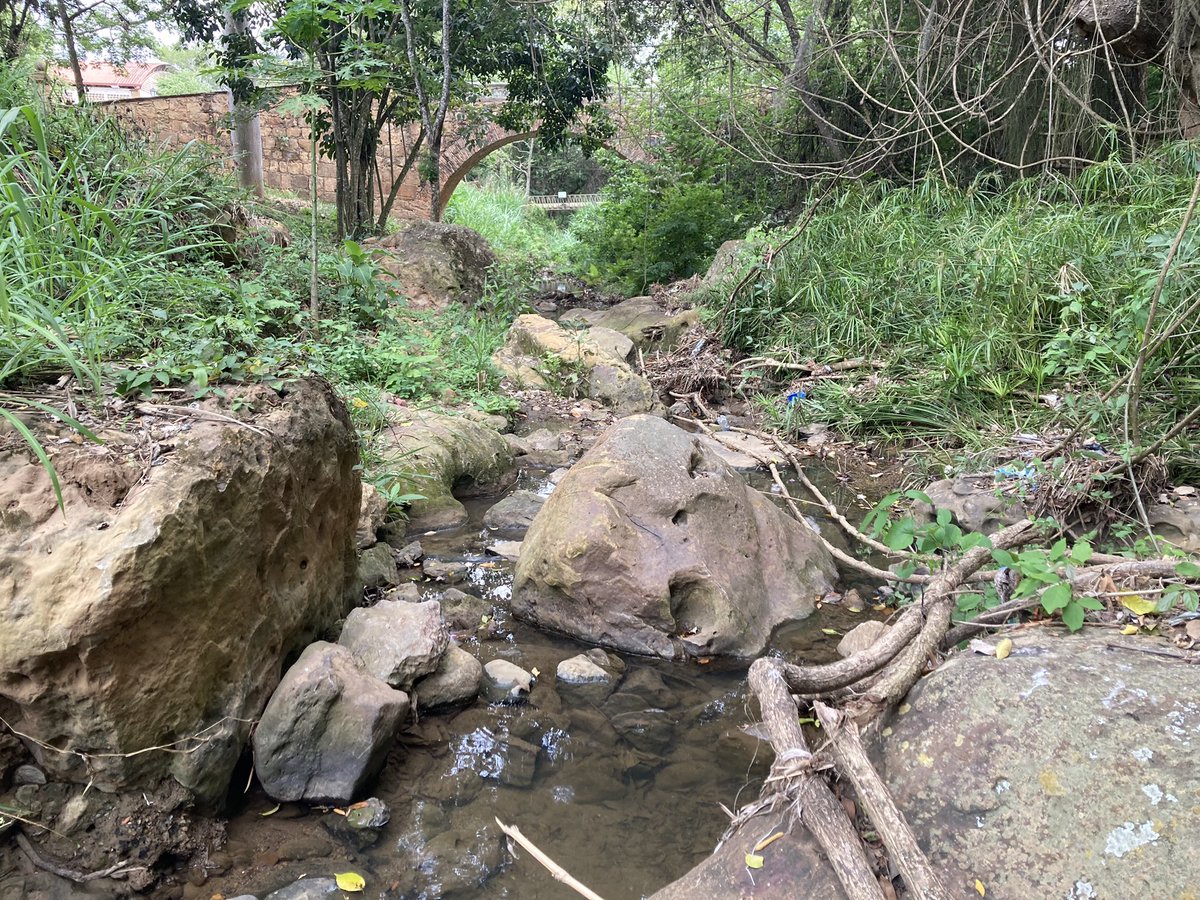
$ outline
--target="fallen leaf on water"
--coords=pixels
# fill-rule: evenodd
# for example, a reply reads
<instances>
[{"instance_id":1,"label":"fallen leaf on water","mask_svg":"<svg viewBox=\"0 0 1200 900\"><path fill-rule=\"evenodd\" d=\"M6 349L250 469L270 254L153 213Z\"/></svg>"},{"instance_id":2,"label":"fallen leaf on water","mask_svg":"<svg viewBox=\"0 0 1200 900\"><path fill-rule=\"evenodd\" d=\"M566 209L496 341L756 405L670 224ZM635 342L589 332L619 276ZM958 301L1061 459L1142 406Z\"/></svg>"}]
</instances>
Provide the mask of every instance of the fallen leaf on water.
<instances>
[{"instance_id":1,"label":"fallen leaf on water","mask_svg":"<svg viewBox=\"0 0 1200 900\"><path fill-rule=\"evenodd\" d=\"M276 804L274 807L268 810L261 813L260 814L261 817L266 817L270 816L279 811L281 804Z\"/></svg>"},{"instance_id":2,"label":"fallen leaf on water","mask_svg":"<svg viewBox=\"0 0 1200 900\"><path fill-rule=\"evenodd\" d=\"M975 889L980 896L986 896L986 889L984 885L980 880L976 879L974 883Z\"/></svg>"},{"instance_id":3,"label":"fallen leaf on water","mask_svg":"<svg viewBox=\"0 0 1200 900\"><path fill-rule=\"evenodd\" d=\"M864 610L864 608L860 606L849 606L847 608L850 613L862 613Z\"/></svg>"},{"instance_id":4,"label":"fallen leaf on water","mask_svg":"<svg viewBox=\"0 0 1200 900\"><path fill-rule=\"evenodd\" d=\"M1120 633L1124 635L1132 635L1137 634L1139 630L1137 626L1132 624L1129 624L1124 626L1120 629Z\"/></svg>"},{"instance_id":5,"label":"fallen leaf on water","mask_svg":"<svg viewBox=\"0 0 1200 900\"><path fill-rule=\"evenodd\" d=\"M536 667L531 668L531 673L535 679L541 675L540 670Z\"/></svg>"},{"instance_id":6,"label":"fallen leaf on water","mask_svg":"<svg viewBox=\"0 0 1200 900\"><path fill-rule=\"evenodd\" d=\"M759 869L763 867L764 863L764 858L760 855L752 853L748 853L745 857L745 863L748 868L753 869Z\"/></svg>"},{"instance_id":7,"label":"fallen leaf on water","mask_svg":"<svg viewBox=\"0 0 1200 900\"><path fill-rule=\"evenodd\" d=\"M841 633L837 630L832 628L824 628L820 630L827 635L837 636Z\"/></svg>"},{"instance_id":8,"label":"fallen leaf on water","mask_svg":"<svg viewBox=\"0 0 1200 900\"><path fill-rule=\"evenodd\" d=\"M995 655L998 660L1002 660L1006 658L1011 654L1013 647L1013 642L1010 638L1005 638L998 643L995 649Z\"/></svg>"},{"instance_id":9,"label":"fallen leaf on water","mask_svg":"<svg viewBox=\"0 0 1200 900\"><path fill-rule=\"evenodd\" d=\"M696 663L700 665L707 665L711 663L711 657L700 657L696 659Z\"/></svg>"},{"instance_id":10,"label":"fallen leaf on water","mask_svg":"<svg viewBox=\"0 0 1200 900\"><path fill-rule=\"evenodd\" d=\"M365 879L360 875L354 872L335 873L335 881L339 889L348 892L360 892L364 890L366 885Z\"/></svg>"},{"instance_id":11,"label":"fallen leaf on water","mask_svg":"<svg viewBox=\"0 0 1200 900\"><path fill-rule=\"evenodd\" d=\"M1120 602L1122 606L1139 616L1145 615L1154 611L1157 607L1157 603L1140 595L1134 594L1127 596L1121 597Z\"/></svg>"}]
</instances>

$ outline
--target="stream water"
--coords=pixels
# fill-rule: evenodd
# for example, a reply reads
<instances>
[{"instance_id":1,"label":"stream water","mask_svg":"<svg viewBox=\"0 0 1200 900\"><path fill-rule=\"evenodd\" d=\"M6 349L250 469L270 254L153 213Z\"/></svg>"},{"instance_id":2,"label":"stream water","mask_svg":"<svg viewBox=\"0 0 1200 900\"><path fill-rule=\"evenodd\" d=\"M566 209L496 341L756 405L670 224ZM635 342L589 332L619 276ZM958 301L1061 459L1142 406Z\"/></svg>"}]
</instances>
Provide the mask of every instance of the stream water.
<instances>
[{"instance_id":1,"label":"stream water","mask_svg":"<svg viewBox=\"0 0 1200 900\"><path fill-rule=\"evenodd\" d=\"M470 502L471 521L462 528L421 537L427 558L466 562L465 581L455 586L496 602L496 639L459 641L484 662L500 656L541 675L527 702L515 706L489 705L481 699L466 708L422 716L399 740L373 793L390 807L391 818L372 846L359 846L338 814L288 803L266 816L277 805L255 787L238 797L229 826L229 845L214 874L193 896L256 894L260 897L301 877L353 870L367 879L367 896L398 898L563 898L575 896L521 850L511 857L495 819L514 825L568 871L608 900L644 897L686 872L710 853L728 823L725 811L756 798L771 758L770 749L740 727L754 720L746 698L745 664L719 660L669 662L625 655L626 673L612 696L572 692L555 685L556 664L590 648L561 636L543 633L504 616L512 581L512 564L486 555L481 518L495 498ZM835 603L775 636L775 651L812 662L835 658L836 635L870 615ZM543 472L527 472L516 486L547 492L550 488ZM823 469L812 472L835 494L838 486ZM422 582L422 591L435 598L446 586Z\"/></svg>"}]
</instances>

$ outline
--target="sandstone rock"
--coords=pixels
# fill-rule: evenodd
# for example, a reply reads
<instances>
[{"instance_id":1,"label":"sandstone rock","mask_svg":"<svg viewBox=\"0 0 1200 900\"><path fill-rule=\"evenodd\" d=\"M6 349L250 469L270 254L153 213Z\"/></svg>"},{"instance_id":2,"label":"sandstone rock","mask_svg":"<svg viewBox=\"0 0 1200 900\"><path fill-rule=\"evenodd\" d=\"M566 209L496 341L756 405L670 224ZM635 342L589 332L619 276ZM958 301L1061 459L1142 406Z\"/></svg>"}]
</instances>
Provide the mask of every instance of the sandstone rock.
<instances>
[{"instance_id":1,"label":"sandstone rock","mask_svg":"<svg viewBox=\"0 0 1200 900\"><path fill-rule=\"evenodd\" d=\"M422 570L425 577L431 580L451 584L460 583L467 579L473 564L466 560L447 560L426 558L422 564Z\"/></svg>"},{"instance_id":2,"label":"sandstone rock","mask_svg":"<svg viewBox=\"0 0 1200 900\"><path fill-rule=\"evenodd\" d=\"M409 708L408 696L360 669L348 648L319 641L309 646L285 675L263 713L253 739L256 774L268 794L279 801L348 802L361 793L382 767L392 740Z\"/></svg>"},{"instance_id":3,"label":"sandstone rock","mask_svg":"<svg viewBox=\"0 0 1200 900\"><path fill-rule=\"evenodd\" d=\"M483 616L488 615L492 612L492 604L488 601L454 588L448 588L442 592L440 601L443 616L449 627L460 630L474 630L481 625Z\"/></svg>"},{"instance_id":4,"label":"sandstone rock","mask_svg":"<svg viewBox=\"0 0 1200 900\"><path fill-rule=\"evenodd\" d=\"M401 474L396 487L406 493L418 494L425 498L411 504L408 510L410 532L457 527L466 522L468 517L465 509L456 497L496 491L506 486L512 474L512 453L504 437L491 428L465 417L407 410L394 416L393 427L386 430L386 444L381 450L382 466Z\"/></svg>"},{"instance_id":5,"label":"sandstone rock","mask_svg":"<svg viewBox=\"0 0 1200 900\"><path fill-rule=\"evenodd\" d=\"M1086 629L1078 635L1013 633L1014 651L1006 660L967 652L952 658L918 683L888 724L892 732L877 752L882 775L921 843L953 894L966 894L977 877L998 897L1127 897L1184 895L1195 885L1193 848L1200 845L1200 820L1188 799L1200 796L1200 772L1194 762L1200 743L1200 672L1164 657L1109 649L1116 642L1154 650L1170 645L1142 637L1128 638Z\"/></svg>"},{"instance_id":6,"label":"sandstone rock","mask_svg":"<svg viewBox=\"0 0 1200 900\"><path fill-rule=\"evenodd\" d=\"M712 288L718 285L724 278L732 273L738 266L739 258L746 247L746 240L728 240L720 245L706 273L701 281L701 288Z\"/></svg>"},{"instance_id":7,"label":"sandstone rock","mask_svg":"<svg viewBox=\"0 0 1200 900\"><path fill-rule=\"evenodd\" d=\"M498 779L501 783L516 787L528 787L532 783L541 749L536 745L510 734L499 736L493 758Z\"/></svg>"},{"instance_id":8,"label":"sandstone rock","mask_svg":"<svg viewBox=\"0 0 1200 900\"><path fill-rule=\"evenodd\" d=\"M419 541L413 541L406 544L394 553L394 558L398 567L411 568L417 565L424 555L422 546Z\"/></svg>"},{"instance_id":9,"label":"sandstone rock","mask_svg":"<svg viewBox=\"0 0 1200 900\"><path fill-rule=\"evenodd\" d=\"M377 543L360 552L355 581L360 588L371 589L397 584L399 580L398 570L391 547L385 543Z\"/></svg>"},{"instance_id":10,"label":"sandstone rock","mask_svg":"<svg viewBox=\"0 0 1200 900\"><path fill-rule=\"evenodd\" d=\"M13 774L12 778L14 786L27 785L44 785L48 782L46 775L42 770L35 766L26 764L17 767Z\"/></svg>"},{"instance_id":11,"label":"sandstone rock","mask_svg":"<svg viewBox=\"0 0 1200 900\"><path fill-rule=\"evenodd\" d=\"M650 900L685 900L752 897L756 900L844 900L845 896L834 874L817 845L805 829L792 829L763 850L765 865L751 874L746 867L745 857L762 837L778 830L778 815L771 813L753 817L713 855L679 879L651 895Z\"/></svg>"},{"instance_id":12,"label":"sandstone rock","mask_svg":"<svg viewBox=\"0 0 1200 900\"><path fill-rule=\"evenodd\" d=\"M252 421L256 429L197 419L173 434L171 449L117 509L98 499L76 466L77 480L63 479L68 514L62 519L43 470L15 453L0 462L0 635L0 694L19 711L10 724L48 745L95 750L87 768L76 755L33 750L53 780L91 781L102 790L146 789L171 775L210 805L222 800L251 726L277 682L284 661L345 614L345 590L354 572L354 534L360 506L357 442L344 409L327 386L315 381L294 382ZM149 753L118 755L187 739L202 732L205 739L186 754ZM61 460L107 452L67 444L54 451Z\"/></svg>"},{"instance_id":13,"label":"sandstone rock","mask_svg":"<svg viewBox=\"0 0 1200 900\"><path fill-rule=\"evenodd\" d=\"M382 600L373 607L353 609L347 617L338 643L349 649L366 672L392 686L407 690L420 677L434 672L449 643L449 634L437 601L411 602Z\"/></svg>"},{"instance_id":14,"label":"sandstone rock","mask_svg":"<svg viewBox=\"0 0 1200 900\"><path fill-rule=\"evenodd\" d=\"M751 469L765 467L767 462L772 462L779 466L786 466L789 462L778 449L764 440L753 435L730 431L718 431L711 435L697 435L698 439L710 446L719 458L734 469Z\"/></svg>"},{"instance_id":15,"label":"sandstone rock","mask_svg":"<svg viewBox=\"0 0 1200 900\"><path fill-rule=\"evenodd\" d=\"M518 490L499 501L486 512L483 519L483 526L489 530L503 532L507 534L523 534L528 528L545 501L545 497L528 490Z\"/></svg>"},{"instance_id":16,"label":"sandstone rock","mask_svg":"<svg viewBox=\"0 0 1200 900\"><path fill-rule=\"evenodd\" d=\"M418 309L443 308L453 303L473 305L482 299L487 272L495 262L495 256L486 240L476 232L463 226L423 221L413 223L398 233L381 238L364 241L363 247L373 252L375 260L399 292L405 296L410 306Z\"/></svg>"},{"instance_id":17,"label":"sandstone rock","mask_svg":"<svg viewBox=\"0 0 1200 900\"><path fill-rule=\"evenodd\" d=\"M364 482L361 486L362 492L360 506L359 519L355 535L356 549L363 550L374 545L377 541L377 533L384 523L388 508L387 501L374 486Z\"/></svg>"},{"instance_id":18,"label":"sandstone rock","mask_svg":"<svg viewBox=\"0 0 1200 900\"><path fill-rule=\"evenodd\" d=\"M491 542L485 549L487 553L507 560L511 562L515 562L519 559L521 546L522 541L506 540Z\"/></svg>"},{"instance_id":19,"label":"sandstone rock","mask_svg":"<svg viewBox=\"0 0 1200 900\"><path fill-rule=\"evenodd\" d=\"M469 701L478 694L483 674L483 666L472 654L452 642L442 656L435 671L417 681L414 691L418 708L422 710Z\"/></svg>"},{"instance_id":20,"label":"sandstone rock","mask_svg":"<svg viewBox=\"0 0 1200 900\"><path fill-rule=\"evenodd\" d=\"M673 314L665 312L651 297L641 296L626 300L606 309L594 310L573 310L561 316L559 320L562 324L583 324L593 329L604 328L618 332L635 345L644 347L654 343L667 347L673 347L682 333L699 322L699 314L694 310L687 310Z\"/></svg>"},{"instance_id":21,"label":"sandstone rock","mask_svg":"<svg viewBox=\"0 0 1200 900\"><path fill-rule=\"evenodd\" d=\"M1194 883L1194 847L1200 845L1200 822L1190 801L1200 793L1200 772L1193 763L1200 740L1200 672L1164 657L1109 649L1112 633L1086 630L1077 635L1015 633L1013 653L1004 661L971 652L956 655L920 681L886 724L885 737L873 750L878 768L921 845L952 896L971 896L977 878L992 896L1005 898L1186 896ZM795 829L765 851L766 865L755 873L754 897L766 900L844 897L812 840ZM766 817L750 823L711 858L653 896L654 900L742 896L747 887L744 852L773 825ZM1144 636L1116 639L1148 650L1169 646Z\"/></svg>"},{"instance_id":22,"label":"sandstone rock","mask_svg":"<svg viewBox=\"0 0 1200 900\"><path fill-rule=\"evenodd\" d=\"M570 685L608 684L614 680L613 675L587 656L581 654L559 662L556 671L556 677L559 682Z\"/></svg>"},{"instance_id":23,"label":"sandstone rock","mask_svg":"<svg viewBox=\"0 0 1200 900\"><path fill-rule=\"evenodd\" d=\"M546 502L526 536L516 569L512 609L518 617L599 644L633 652L672 657L686 646L690 652L750 656L762 650L776 625L806 617L830 586L835 573L831 558L804 524L796 522L755 491L694 436L651 416L635 416L616 423L567 475Z\"/></svg>"},{"instance_id":24,"label":"sandstone rock","mask_svg":"<svg viewBox=\"0 0 1200 900\"><path fill-rule=\"evenodd\" d=\"M957 478L937 481L925 488L925 492L933 502L932 509L928 504L919 503L914 505L914 514L932 520L936 511L943 508L950 510L956 522L966 531L990 534L1025 517L1027 511L1019 498L1008 496L997 496L996 486L991 476L975 477L964 476Z\"/></svg>"},{"instance_id":25,"label":"sandstone rock","mask_svg":"<svg viewBox=\"0 0 1200 900\"><path fill-rule=\"evenodd\" d=\"M655 406L653 392L648 382L630 368L611 334L604 331L592 336L589 330L571 333L550 320L534 315L521 315L510 328L506 343L493 357L493 362L505 376L521 387L552 390L568 396L585 396L600 402L622 415L648 411Z\"/></svg>"},{"instance_id":26,"label":"sandstone rock","mask_svg":"<svg viewBox=\"0 0 1200 900\"><path fill-rule=\"evenodd\" d=\"M849 657L868 648L890 631L890 627L882 622L873 620L859 623L842 637L837 647L838 654L843 657Z\"/></svg>"},{"instance_id":27,"label":"sandstone rock","mask_svg":"<svg viewBox=\"0 0 1200 900\"><path fill-rule=\"evenodd\" d=\"M1147 517L1155 534L1178 547L1190 553L1200 553L1200 498L1192 497L1174 497L1170 503L1153 503L1147 507Z\"/></svg>"},{"instance_id":28,"label":"sandstone rock","mask_svg":"<svg viewBox=\"0 0 1200 900\"><path fill-rule=\"evenodd\" d=\"M529 693L533 680L532 674L517 665L502 659L493 659L484 665L483 690L489 702L502 702L516 700Z\"/></svg>"},{"instance_id":29,"label":"sandstone rock","mask_svg":"<svg viewBox=\"0 0 1200 900\"><path fill-rule=\"evenodd\" d=\"M286 887L267 895L266 900L322 900L326 898L342 895L333 877L306 877Z\"/></svg>"},{"instance_id":30,"label":"sandstone rock","mask_svg":"<svg viewBox=\"0 0 1200 900\"><path fill-rule=\"evenodd\" d=\"M919 503L914 506L914 514L932 520L938 509L948 509L957 523L967 531L980 531L990 534L1027 516L1027 508L1020 498L1008 491L1002 496L997 496L998 487L1012 486L1007 480L998 485L992 476L961 476L935 482L926 488L925 492L933 502L932 506ZM1155 534L1188 552L1200 552L1200 498L1170 496L1168 502L1149 503L1146 508L1147 518ZM1078 522L1079 530L1088 530L1094 523Z\"/></svg>"}]
</instances>

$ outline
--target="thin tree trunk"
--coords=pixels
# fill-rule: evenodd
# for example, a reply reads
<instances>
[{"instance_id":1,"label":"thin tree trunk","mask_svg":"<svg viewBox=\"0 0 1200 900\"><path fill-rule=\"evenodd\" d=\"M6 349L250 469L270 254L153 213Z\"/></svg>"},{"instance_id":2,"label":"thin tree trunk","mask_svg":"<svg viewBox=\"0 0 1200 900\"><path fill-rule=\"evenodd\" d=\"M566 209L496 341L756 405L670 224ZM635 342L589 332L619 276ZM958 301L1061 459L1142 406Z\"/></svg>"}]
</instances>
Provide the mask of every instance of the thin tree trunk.
<instances>
[{"instance_id":1,"label":"thin tree trunk","mask_svg":"<svg viewBox=\"0 0 1200 900\"><path fill-rule=\"evenodd\" d=\"M67 9L65 0L58 0L57 4L62 26L64 41L77 92L77 103L82 106L88 102L84 81L78 56L72 18Z\"/></svg>"},{"instance_id":2,"label":"thin tree trunk","mask_svg":"<svg viewBox=\"0 0 1200 900\"><path fill-rule=\"evenodd\" d=\"M264 197L262 141L258 111L236 100L236 94L231 94L233 101L232 107L234 158L240 186L251 191L260 199ZM228 11L226 15L226 35L244 35L247 28L245 15Z\"/></svg>"}]
</instances>

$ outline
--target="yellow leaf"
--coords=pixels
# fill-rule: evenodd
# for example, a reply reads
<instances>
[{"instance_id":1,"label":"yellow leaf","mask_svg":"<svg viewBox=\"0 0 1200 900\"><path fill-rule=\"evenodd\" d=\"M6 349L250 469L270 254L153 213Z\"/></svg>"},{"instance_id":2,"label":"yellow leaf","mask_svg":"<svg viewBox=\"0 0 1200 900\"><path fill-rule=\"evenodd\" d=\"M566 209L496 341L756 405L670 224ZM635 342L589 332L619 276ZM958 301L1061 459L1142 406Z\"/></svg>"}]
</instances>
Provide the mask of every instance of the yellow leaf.
<instances>
[{"instance_id":1,"label":"yellow leaf","mask_svg":"<svg viewBox=\"0 0 1200 900\"><path fill-rule=\"evenodd\" d=\"M266 817L270 816L279 811L281 804L276 804L274 807L268 810L261 813L260 814L261 817Z\"/></svg>"},{"instance_id":2,"label":"yellow leaf","mask_svg":"<svg viewBox=\"0 0 1200 900\"><path fill-rule=\"evenodd\" d=\"M745 857L745 862L747 867L753 869L759 869L763 867L764 863L764 858L760 855L752 853L748 853Z\"/></svg>"},{"instance_id":3,"label":"yellow leaf","mask_svg":"<svg viewBox=\"0 0 1200 900\"><path fill-rule=\"evenodd\" d=\"M986 889L984 885L980 880L976 879L974 885L976 891L981 897L986 896Z\"/></svg>"},{"instance_id":4,"label":"yellow leaf","mask_svg":"<svg viewBox=\"0 0 1200 900\"><path fill-rule=\"evenodd\" d=\"M335 873L335 881L339 889L348 892L360 892L365 889L366 883L362 876L353 872Z\"/></svg>"},{"instance_id":5,"label":"yellow leaf","mask_svg":"<svg viewBox=\"0 0 1200 900\"><path fill-rule=\"evenodd\" d=\"M1120 633L1124 635L1132 635L1137 634L1138 630L1139 630L1137 626L1132 624L1129 624L1124 626L1120 629Z\"/></svg>"},{"instance_id":6,"label":"yellow leaf","mask_svg":"<svg viewBox=\"0 0 1200 900\"><path fill-rule=\"evenodd\" d=\"M1006 638L999 641L995 650L995 655L998 660L1002 660L1006 658L1011 654L1013 647L1013 640Z\"/></svg>"},{"instance_id":7,"label":"yellow leaf","mask_svg":"<svg viewBox=\"0 0 1200 900\"><path fill-rule=\"evenodd\" d=\"M1134 594L1120 598L1121 605L1135 614L1141 616L1145 615L1155 610L1157 604L1153 601L1139 595Z\"/></svg>"},{"instance_id":8,"label":"yellow leaf","mask_svg":"<svg viewBox=\"0 0 1200 900\"><path fill-rule=\"evenodd\" d=\"M784 836L784 832L780 831L775 833L767 838L758 842L754 847L754 851L757 852L761 851L775 841Z\"/></svg>"}]
</instances>

